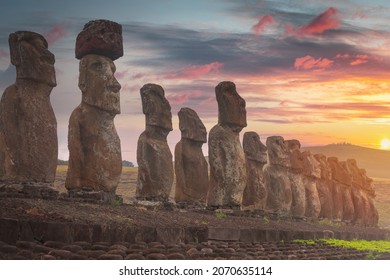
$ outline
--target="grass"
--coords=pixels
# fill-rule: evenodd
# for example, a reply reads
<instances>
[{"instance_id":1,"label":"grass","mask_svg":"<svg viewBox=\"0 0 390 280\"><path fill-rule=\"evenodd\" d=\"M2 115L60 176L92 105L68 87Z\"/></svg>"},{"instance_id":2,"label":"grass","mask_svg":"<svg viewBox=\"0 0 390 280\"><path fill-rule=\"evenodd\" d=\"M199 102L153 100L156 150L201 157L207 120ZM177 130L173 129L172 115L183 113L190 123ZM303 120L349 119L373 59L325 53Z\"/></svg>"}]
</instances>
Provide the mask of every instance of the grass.
<instances>
[{"instance_id":1,"label":"grass","mask_svg":"<svg viewBox=\"0 0 390 280\"><path fill-rule=\"evenodd\" d=\"M225 219L227 217L226 213L220 211L216 211L215 213L215 217L218 219Z\"/></svg>"},{"instance_id":2,"label":"grass","mask_svg":"<svg viewBox=\"0 0 390 280\"><path fill-rule=\"evenodd\" d=\"M356 239L348 241L347 240L331 239L320 239L316 240L293 240L293 242L301 243L309 245L313 245L319 243L324 243L333 246L337 247L352 248L361 251L368 251L367 259L375 259L377 255L384 253L390 253L390 241L386 240L374 240L370 241L364 240L356 240Z\"/></svg>"}]
</instances>

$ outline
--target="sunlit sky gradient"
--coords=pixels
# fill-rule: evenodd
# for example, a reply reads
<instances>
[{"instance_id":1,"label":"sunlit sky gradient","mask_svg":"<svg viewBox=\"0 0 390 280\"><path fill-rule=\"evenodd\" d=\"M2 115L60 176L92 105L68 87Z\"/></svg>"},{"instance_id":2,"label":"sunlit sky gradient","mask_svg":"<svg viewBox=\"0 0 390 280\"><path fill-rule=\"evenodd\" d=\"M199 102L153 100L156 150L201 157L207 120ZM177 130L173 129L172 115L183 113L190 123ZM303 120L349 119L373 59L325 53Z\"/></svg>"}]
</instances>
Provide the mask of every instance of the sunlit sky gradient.
<instances>
[{"instance_id":1,"label":"sunlit sky gradient","mask_svg":"<svg viewBox=\"0 0 390 280\"><path fill-rule=\"evenodd\" d=\"M322 145L337 142L347 142L373 148L380 148L381 139L390 138L390 2L375 0L368 1L352 0L299 0L261 1L205 0L189 1L177 0L155 1L141 0L53 1L3 0L0 15L0 92L15 81L15 70L9 61L8 34L20 30L29 30L43 34L49 42L49 48L55 55L58 86L53 89L51 98L58 122L59 158L68 159L67 140L68 119L72 111L80 102L81 94L78 88L78 61L74 55L75 38L89 20L104 18L123 24L124 56L115 61L117 68L116 76L121 85L121 114L114 119L121 140L123 159L136 162L136 143L144 125L139 89L146 83L153 82L162 85L172 106L174 130L167 138L172 151L180 138L177 113L183 107L190 107L197 111L208 131L217 123L217 105L213 88L221 81L228 80L235 82L239 93L247 102L248 125L243 131L257 131L264 143L269 135L280 135L287 139L299 139L303 146ZM207 154L207 144L203 149Z\"/></svg>"}]
</instances>

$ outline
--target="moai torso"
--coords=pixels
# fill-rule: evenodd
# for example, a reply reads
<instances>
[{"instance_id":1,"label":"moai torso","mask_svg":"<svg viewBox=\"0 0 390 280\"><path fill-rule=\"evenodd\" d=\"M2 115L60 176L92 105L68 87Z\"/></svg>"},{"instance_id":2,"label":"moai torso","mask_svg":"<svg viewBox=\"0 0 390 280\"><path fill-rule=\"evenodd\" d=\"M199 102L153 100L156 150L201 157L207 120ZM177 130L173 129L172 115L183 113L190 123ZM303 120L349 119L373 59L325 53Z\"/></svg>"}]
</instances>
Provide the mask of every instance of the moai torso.
<instances>
[{"instance_id":1,"label":"moai torso","mask_svg":"<svg viewBox=\"0 0 390 280\"><path fill-rule=\"evenodd\" d=\"M187 108L183 108L178 112L179 120L179 127L181 131L182 137L175 147L175 171L176 177L175 200L177 202L187 202L192 203L194 202L205 203L207 194L209 181L208 178L208 165L202 151L202 146L207 140L207 132L205 127L194 110Z\"/></svg>"},{"instance_id":2,"label":"moai torso","mask_svg":"<svg viewBox=\"0 0 390 280\"><path fill-rule=\"evenodd\" d=\"M82 32L78 35L76 43L76 57L80 59L79 87L82 93L82 102L73 112L70 118L68 139L69 157L69 164L65 186L71 195L86 192L98 192L104 194L103 200L110 199L114 194L120 179L122 168L122 163L120 141L114 125L114 117L120 113L120 85L114 76L116 69L113 60L123 55L123 50L121 30L121 26L117 23L105 20L98 20L87 23Z\"/></svg>"},{"instance_id":3,"label":"moai torso","mask_svg":"<svg viewBox=\"0 0 390 280\"><path fill-rule=\"evenodd\" d=\"M55 178L58 152L57 129L56 119L50 101L50 95L52 88L56 86L56 82L54 64L55 60L54 56L47 48L47 41L39 34L27 31L21 31L10 34L9 39L11 54L11 63L16 66L17 75L16 82L5 90L0 103L0 181L19 183L32 182L53 183Z\"/></svg>"},{"instance_id":4,"label":"moai torso","mask_svg":"<svg viewBox=\"0 0 390 280\"><path fill-rule=\"evenodd\" d=\"M243 147L245 154L246 162L247 180L247 184L245 188L243 193L242 204L241 209L256 209L265 210L266 206L267 196L267 190L265 182L263 167L267 162L267 147L261 143L259 135L255 132L245 132L243 140Z\"/></svg>"},{"instance_id":5,"label":"moai torso","mask_svg":"<svg viewBox=\"0 0 390 280\"><path fill-rule=\"evenodd\" d=\"M245 102L236 91L235 83L230 82L221 82L215 89L218 104L219 118L218 124L212 128L209 134L209 143L210 183L207 198L207 205L211 207L239 207L242 197L243 191L246 185L246 175L245 156L239 138L239 133L246 125L246 117Z\"/></svg>"},{"instance_id":6,"label":"moai torso","mask_svg":"<svg viewBox=\"0 0 390 280\"><path fill-rule=\"evenodd\" d=\"M321 205L317 188L317 181L321 176L320 164L315 158L308 150L302 153L304 160L304 168L303 175L304 173L303 182L305 187L306 199L306 207L305 216L316 219L318 218L321 210Z\"/></svg>"},{"instance_id":7,"label":"moai torso","mask_svg":"<svg viewBox=\"0 0 390 280\"><path fill-rule=\"evenodd\" d=\"M154 84L146 84L140 90L142 101L143 111L146 117L146 130L140 135L137 146L138 177L136 195L138 199L153 200L159 200L161 201L168 200L172 188L174 173L172 155L167 142L167 137L172 128L172 119L170 103L166 100L164 91L161 86Z\"/></svg>"},{"instance_id":8,"label":"moai torso","mask_svg":"<svg viewBox=\"0 0 390 280\"><path fill-rule=\"evenodd\" d=\"M325 218L331 220L333 219L333 200L331 176L331 171L325 155L319 154L315 154L314 156L320 165L321 173L321 178L317 180L317 189L320 202L321 206L321 210L318 218Z\"/></svg>"},{"instance_id":9,"label":"moai torso","mask_svg":"<svg viewBox=\"0 0 390 280\"><path fill-rule=\"evenodd\" d=\"M305 187L303 181L304 159L300 150L301 146L299 140L288 140L286 141L288 148L289 153L290 166L288 170L288 174L291 185L292 200L291 209L291 216L301 217L305 216L306 206L306 196Z\"/></svg>"},{"instance_id":10,"label":"moai torso","mask_svg":"<svg viewBox=\"0 0 390 280\"><path fill-rule=\"evenodd\" d=\"M360 171L358 167L355 159L348 159L346 162L348 170L352 177L352 185L351 192L352 200L355 212L354 218L353 222L357 224L368 224L368 215L370 208L366 194L363 190L364 184L365 184L365 180Z\"/></svg>"},{"instance_id":11,"label":"moai torso","mask_svg":"<svg viewBox=\"0 0 390 280\"><path fill-rule=\"evenodd\" d=\"M272 136L267 138L266 144L268 151L268 163L265 167L266 182L268 191L267 204L267 208L268 210L280 212L286 214L290 214L292 202L292 198L291 183L288 174L288 169L291 166L289 158L287 144L281 136Z\"/></svg>"}]
</instances>

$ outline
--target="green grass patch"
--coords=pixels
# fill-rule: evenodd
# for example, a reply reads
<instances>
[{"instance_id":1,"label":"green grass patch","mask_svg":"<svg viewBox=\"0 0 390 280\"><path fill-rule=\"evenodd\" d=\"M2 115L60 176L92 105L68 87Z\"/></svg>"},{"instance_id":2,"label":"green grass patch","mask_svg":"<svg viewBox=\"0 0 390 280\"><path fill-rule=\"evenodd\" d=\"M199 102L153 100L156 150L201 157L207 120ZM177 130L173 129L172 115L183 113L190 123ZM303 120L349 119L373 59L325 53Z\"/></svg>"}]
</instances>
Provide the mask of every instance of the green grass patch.
<instances>
[{"instance_id":1,"label":"green grass patch","mask_svg":"<svg viewBox=\"0 0 390 280\"><path fill-rule=\"evenodd\" d=\"M218 219L225 219L227 217L226 213L225 213L221 211L215 211L215 217Z\"/></svg>"}]
</instances>

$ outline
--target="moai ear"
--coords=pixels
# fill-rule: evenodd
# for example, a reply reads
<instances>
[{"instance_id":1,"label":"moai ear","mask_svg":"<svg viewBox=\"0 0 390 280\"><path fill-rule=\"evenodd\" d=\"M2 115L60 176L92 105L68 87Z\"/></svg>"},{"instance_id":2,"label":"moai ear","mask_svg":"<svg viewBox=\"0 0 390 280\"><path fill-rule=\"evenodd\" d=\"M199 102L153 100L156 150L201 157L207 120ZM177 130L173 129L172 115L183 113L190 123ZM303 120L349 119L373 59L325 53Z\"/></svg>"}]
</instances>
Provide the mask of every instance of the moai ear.
<instances>
[{"instance_id":1,"label":"moai ear","mask_svg":"<svg viewBox=\"0 0 390 280\"><path fill-rule=\"evenodd\" d=\"M86 76L87 68L85 59L81 59L79 65L79 80L78 85L81 92L85 92L86 90Z\"/></svg>"},{"instance_id":2,"label":"moai ear","mask_svg":"<svg viewBox=\"0 0 390 280\"><path fill-rule=\"evenodd\" d=\"M9 36L9 44L10 50L11 64L15 66L17 66L21 64L20 51L20 46L18 42L18 35L15 33L11 33Z\"/></svg>"}]
</instances>

